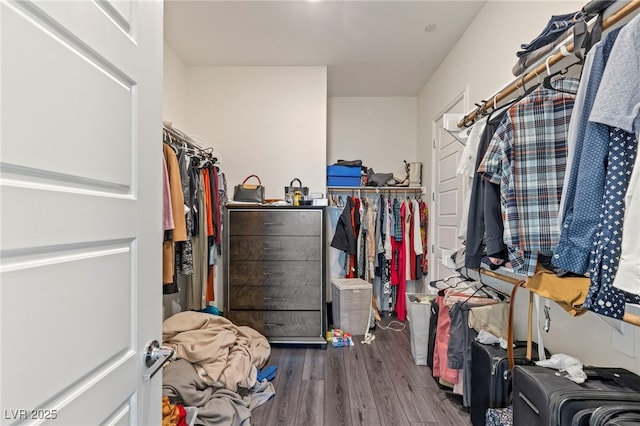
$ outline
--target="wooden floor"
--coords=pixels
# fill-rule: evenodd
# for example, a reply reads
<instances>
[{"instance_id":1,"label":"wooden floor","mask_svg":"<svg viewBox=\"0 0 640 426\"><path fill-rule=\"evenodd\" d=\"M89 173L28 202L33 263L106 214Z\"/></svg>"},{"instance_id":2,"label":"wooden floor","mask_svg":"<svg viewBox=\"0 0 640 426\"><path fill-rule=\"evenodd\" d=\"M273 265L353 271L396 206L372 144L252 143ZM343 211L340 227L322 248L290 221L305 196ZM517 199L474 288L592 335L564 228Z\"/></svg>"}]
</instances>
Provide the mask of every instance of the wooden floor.
<instances>
[{"instance_id":1,"label":"wooden floor","mask_svg":"<svg viewBox=\"0 0 640 426\"><path fill-rule=\"evenodd\" d=\"M429 366L416 366L411 355L409 327L399 333L378 328L373 332L377 338L369 345L362 345L357 337L354 347L335 348L328 345L327 349L273 346L268 365L278 365L277 375L273 381L277 396L252 411L251 425L328 425L332 426L347 425L385 426L390 425L427 425L432 426L449 425L462 426L471 424L468 412L462 405L460 396L449 394L438 387L431 375Z\"/></svg>"}]
</instances>

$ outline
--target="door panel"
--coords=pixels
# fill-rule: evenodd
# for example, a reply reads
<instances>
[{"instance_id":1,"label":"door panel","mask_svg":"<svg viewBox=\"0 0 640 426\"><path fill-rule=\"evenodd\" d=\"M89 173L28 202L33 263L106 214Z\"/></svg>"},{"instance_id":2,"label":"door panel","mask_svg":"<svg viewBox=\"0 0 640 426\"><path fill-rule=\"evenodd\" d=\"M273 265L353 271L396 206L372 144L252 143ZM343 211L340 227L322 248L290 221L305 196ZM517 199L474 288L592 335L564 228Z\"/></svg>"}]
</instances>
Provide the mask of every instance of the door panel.
<instances>
[{"instance_id":1,"label":"door panel","mask_svg":"<svg viewBox=\"0 0 640 426\"><path fill-rule=\"evenodd\" d=\"M439 217L449 217L457 215L459 210L458 202L459 190L457 189L454 189L442 192L438 195L438 209Z\"/></svg>"},{"instance_id":2,"label":"door panel","mask_svg":"<svg viewBox=\"0 0 640 426\"><path fill-rule=\"evenodd\" d=\"M5 85L2 98L19 99L3 112L3 130L19 139L20 143L7 143L3 145L3 162L7 164L90 179L108 184L130 188L131 168L133 85L132 79L116 75L105 65L106 59L94 60L87 47L76 46L58 34L52 34L50 26L38 25L11 11L3 12L3 30L11 33L14 41L3 44L3 79L10 81L24 80L26 84ZM21 117L37 117L39 125L25 126ZM85 143L90 135L94 143Z\"/></svg>"},{"instance_id":3,"label":"door panel","mask_svg":"<svg viewBox=\"0 0 640 426\"><path fill-rule=\"evenodd\" d=\"M142 353L148 340L161 338L161 122L162 2L49 2L4 2L0 3L1 84L2 108L0 175L1 206L0 265L0 405L3 409L2 424L39 423L45 418L30 418L31 410L44 410L53 423L69 425L108 424L160 424L161 376L143 381Z\"/></svg>"},{"instance_id":4,"label":"door panel","mask_svg":"<svg viewBox=\"0 0 640 426\"><path fill-rule=\"evenodd\" d=\"M442 250L460 249L461 243L457 236L462 204L463 192L462 178L456 175L456 169L464 146L443 128L442 117L445 113L464 113L464 93L454 100L433 123L433 135L434 140L433 149L433 178L432 197L433 225L432 232L433 238L431 260L431 265L437 265L433 270L431 281L451 276L452 272L442 264Z\"/></svg>"}]
</instances>

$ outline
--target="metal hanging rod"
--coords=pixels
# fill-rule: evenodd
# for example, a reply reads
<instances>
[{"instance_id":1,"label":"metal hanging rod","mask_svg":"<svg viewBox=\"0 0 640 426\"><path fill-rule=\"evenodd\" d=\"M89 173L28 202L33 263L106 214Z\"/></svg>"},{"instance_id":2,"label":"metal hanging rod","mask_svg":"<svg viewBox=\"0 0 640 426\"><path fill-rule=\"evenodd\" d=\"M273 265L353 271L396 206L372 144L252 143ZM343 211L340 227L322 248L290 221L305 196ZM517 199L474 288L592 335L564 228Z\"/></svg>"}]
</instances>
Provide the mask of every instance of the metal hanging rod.
<instances>
[{"instance_id":1,"label":"metal hanging rod","mask_svg":"<svg viewBox=\"0 0 640 426\"><path fill-rule=\"evenodd\" d=\"M547 66L551 67L564 59L566 56L562 51L549 56L536 67L522 76L517 78L513 82L499 90L495 96L491 96L488 101L484 102L462 118L457 124L459 128L464 128L474 123L475 119L494 108L498 102L506 99L510 96L526 86L526 84L543 75L547 72ZM640 7L640 0L631 0L604 20L602 25L603 31L607 30L635 11ZM559 49L566 49L567 52L573 52L574 46L573 40L567 45L561 45Z\"/></svg>"}]
</instances>

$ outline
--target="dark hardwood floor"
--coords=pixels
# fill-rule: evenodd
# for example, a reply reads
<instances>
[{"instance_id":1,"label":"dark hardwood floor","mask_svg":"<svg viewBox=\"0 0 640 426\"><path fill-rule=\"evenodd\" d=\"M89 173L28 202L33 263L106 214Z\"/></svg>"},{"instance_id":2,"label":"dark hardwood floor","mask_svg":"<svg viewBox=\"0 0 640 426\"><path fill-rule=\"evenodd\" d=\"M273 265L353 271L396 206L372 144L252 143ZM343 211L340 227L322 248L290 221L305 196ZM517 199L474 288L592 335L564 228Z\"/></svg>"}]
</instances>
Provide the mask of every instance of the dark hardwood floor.
<instances>
[{"instance_id":1,"label":"dark hardwood floor","mask_svg":"<svg viewBox=\"0 0 640 426\"><path fill-rule=\"evenodd\" d=\"M377 338L369 345L360 344L362 337L354 339L355 345L351 347L304 348L274 345L268 365L278 365L277 375L273 382L276 390L276 396L261 406L252 411L251 425L303 425L307 426L324 425L332 426L347 425L385 426L390 425L449 425L458 426L471 425L468 412L462 405L461 397L444 392L435 382L428 367L415 365L411 354L409 326L404 331L398 332L378 328L373 332Z\"/></svg>"}]
</instances>

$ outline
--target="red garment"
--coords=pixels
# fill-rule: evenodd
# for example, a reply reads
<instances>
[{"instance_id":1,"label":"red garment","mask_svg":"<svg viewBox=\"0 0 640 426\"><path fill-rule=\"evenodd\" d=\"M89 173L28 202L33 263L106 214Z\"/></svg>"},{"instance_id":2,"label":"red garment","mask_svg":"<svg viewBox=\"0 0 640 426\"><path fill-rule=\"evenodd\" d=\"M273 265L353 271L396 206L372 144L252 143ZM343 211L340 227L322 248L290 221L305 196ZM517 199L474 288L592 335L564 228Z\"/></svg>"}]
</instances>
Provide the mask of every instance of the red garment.
<instances>
[{"instance_id":1,"label":"red garment","mask_svg":"<svg viewBox=\"0 0 640 426\"><path fill-rule=\"evenodd\" d=\"M207 302L216 300L215 299L214 286L214 270L212 265L209 265L208 269L207 282L206 293L205 297Z\"/></svg>"},{"instance_id":2,"label":"red garment","mask_svg":"<svg viewBox=\"0 0 640 426\"><path fill-rule=\"evenodd\" d=\"M400 244L399 256L398 261L399 268L398 279L399 277L396 306L396 312L399 320L403 322L406 318L406 281L407 277L406 272L406 258L407 254L405 242L403 240ZM400 219L402 226L402 234L405 235L405 219L407 212L406 213L405 203L403 203L400 208Z\"/></svg>"},{"instance_id":3,"label":"red garment","mask_svg":"<svg viewBox=\"0 0 640 426\"><path fill-rule=\"evenodd\" d=\"M433 358L433 368L432 372L434 377L438 377L450 383L455 384L459 382L459 371L448 368L448 344L450 336L450 325L449 306L444 305L444 296L436 296L436 302L439 306L439 310Z\"/></svg>"},{"instance_id":4,"label":"red garment","mask_svg":"<svg viewBox=\"0 0 640 426\"><path fill-rule=\"evenodd\" d=\"M186 411L183 405L177 403L177 407L179 411L179 416L177 426L188 426L187 422L186 421Z\"/></svg>"},{"instance_id":5,"label":"red garment","mask_svg":"<svg viewBox=\"0 0 640 426\"><path fill-rule=\"evenodd\" d=\"M203 176L204 190L205 205L205 209L204 220L206 220L207 228L207 236L214 236L212 216L211 195L211 190L209 174L209 169L203 168L202 172Z\"/></svg>"}]
</instances>

